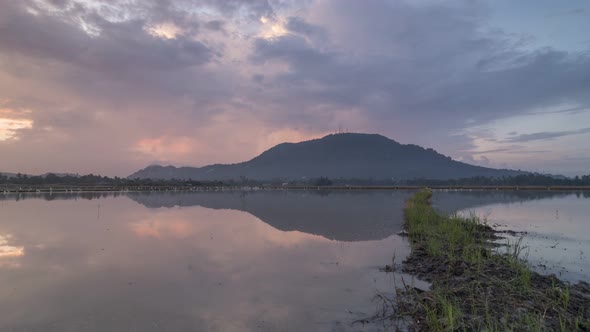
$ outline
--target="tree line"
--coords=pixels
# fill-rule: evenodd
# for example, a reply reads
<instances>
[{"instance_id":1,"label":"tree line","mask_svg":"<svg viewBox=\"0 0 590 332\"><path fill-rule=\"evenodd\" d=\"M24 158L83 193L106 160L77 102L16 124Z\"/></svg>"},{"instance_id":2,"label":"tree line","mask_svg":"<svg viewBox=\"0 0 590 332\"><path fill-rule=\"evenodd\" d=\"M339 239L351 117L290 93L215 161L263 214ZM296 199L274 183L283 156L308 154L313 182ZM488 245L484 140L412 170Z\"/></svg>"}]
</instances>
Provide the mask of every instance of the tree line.
<instances>
[{"instance_id":1,"label":"tree line","mask_svg":"<svg viewBox=\"0 0 590 332\"><path fill-rule=\"evenodd\" d=\"M402 185L429 186L464 186L468 185L477 186L590 186L590 175L578 176L570 178L564 177L556 177L535 173L524 174L515 176L499 177L487 177L479 176L466 178L442 180L419 178L404 180L390 179L386 180L370 179L354 179L332 178L326 176L295 181L288 181L277 179L270 181L260 181L249 179L243 177L238 180L214 181L201 181L190 179L172 179L168 180L136 179L103 176L91 174L85 175L63 175L49 174L42 176L31 176L18 173L15 177L0 174L0 185L18 185L41 186L55 185L76 186L200 186L233 186L288 185L341 186Z\"/></svg>"},{"instance_id":2,"label":"tree line","mask_svg":"<svg viewBox=\"0 0 590 332\"><path fill-rule=\"evenodd\" d=\"M168 186L219 186L224 184L220 181L210 181L182 180L174 179L168 180L136 179L132 179L116 177L110 177L91 174L78 176L79 175L58 175L50 173L43 176L32 176L18 173L15 177L9 177L6 175L0 175L0 184L9 185L22 185L37 186L54 185L77 186Z\"/></svg>"},{"instance_id":3,"label":"tree line","mask_svg":"<svg viewBox=\"0 0 590 332\"><path fill-rule=\"evenodd\" d=\"M443 180L419 179L408 180L405 184L412 185L443 186L457 186L462 185L485 186L590 186L590 175L576 176L572 178L560 177L556 177L535 173L529 173L515 176L503 177L486 177L480 176L467 178Z\"/></svg>"}]
</instances>

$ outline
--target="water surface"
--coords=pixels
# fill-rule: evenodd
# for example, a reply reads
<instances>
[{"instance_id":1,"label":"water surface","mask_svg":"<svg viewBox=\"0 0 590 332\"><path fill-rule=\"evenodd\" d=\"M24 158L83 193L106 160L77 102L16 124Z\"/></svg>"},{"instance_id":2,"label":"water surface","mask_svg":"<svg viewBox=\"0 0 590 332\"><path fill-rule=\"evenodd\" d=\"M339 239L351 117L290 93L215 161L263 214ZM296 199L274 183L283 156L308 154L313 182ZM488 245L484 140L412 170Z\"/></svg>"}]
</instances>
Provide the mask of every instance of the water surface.
<instances>
[{"instance_id":1,"label":"water surface","mask_svg":"<svg viewBox=\"0 0 590 332\"><path fill-rule=\"evenodd\" d=\"M409 250L403 239L394 234L402 228L402 205L411 192L272 192L150 193L131 193L127 195L108 194L1 196L0 205L0 331L328 331L377 330L376 326L350 325L354 320L374 314L377 306L372 300L377 291L392 292L395 286L392 275L379 271L378 267L390 263L395 252L399 262Z\"/></svg>"},{"instance_id":2,"label":"water surface","mask_svg":"<svg viewBox=\"0 0 590 332\"><path fill-rule=\"evenodd\" d=\"M446 212L458 211L463 214L473 213L487 220L490 225L499 230L511 230L525 233L522 243L525 249L523 253L536 271L546 274L554 274L561 278L572 282L583 281L590 282L590 191L578 192L532 191L441 191L434 191L433 200L434 206ZM505 235L513 244L520 236Z\"/></svg>"},{"instance_id":3,"label":"water surface","mask_svg":"<svg viewBox=\"0 0 590 332\"><path fill-rule=\"evenodd\" d=\"M0 195L0 331L363 331L382 330L382 326L351 324L355 320L371 316L379 310L379 303L372 300L380 291L391 296L403 275L379 272L379 267L403 260L409 252L407 241L395 234L402 229L404 201L413 193L408 191L236 191L230 192L101 193ZM533 265L542 273L555 273L570 281L588 280L590 193L448 191L435 191L433 202L442 211L472 211L484 216L498 228L529 232L525 238Z\"/></svg>"}]
</instances>

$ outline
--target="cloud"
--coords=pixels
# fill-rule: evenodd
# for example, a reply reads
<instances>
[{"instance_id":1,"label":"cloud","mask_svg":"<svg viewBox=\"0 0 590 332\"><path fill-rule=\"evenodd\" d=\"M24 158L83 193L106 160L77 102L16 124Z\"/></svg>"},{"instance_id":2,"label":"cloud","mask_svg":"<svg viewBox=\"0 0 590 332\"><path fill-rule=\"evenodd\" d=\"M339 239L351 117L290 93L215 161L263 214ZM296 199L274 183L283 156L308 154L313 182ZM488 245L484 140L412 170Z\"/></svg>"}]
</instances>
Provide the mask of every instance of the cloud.
<instances>
[{"instance_id":1,"label":"cloud","mask_svg":"<svg viewBox=\"0 0 590 332\"><path fill-rule=\"evenodd\" d=\"M184 36L179 36L165 40L155 37L146 30L148 26L144 20L135 20L120 22L111 22L88 9L79 16L86 24L90 24L100 32L97 36L90 34L80 25L48 15L31 16L24 8L14 8L9 8L0 18L0 46L11 53L48 60L52 60L112 75L117 75L134 70L156 71L181 69L196 65L201 65L211 60L211 50L197 40L192 40Z\"/></svg>"},{"instance_id":2,"label":"cloud","mask_svg":"<svg viewBox=\"0 0 590 332\"><path fill-rule=\"evenodd\" d=\"M548 18L563 16L587 16L589 11L585 8L580 7L578 8L574 8L566 10L561 11L557 13L555 13L551 15L547 15Z\"/></svg>"},{"instance_id":3,"label":"cloud","mask_svg":"<svg viewBox=\"0 0 590 332\"><path fill-rule=\"evenodd\" d=\"M306 37L319 43L326 42L328 41L328 36L326 30L322 27L318 25L311 24L307 22L301 17L292 16L287 19L286 28L290 31L294 33L299 34Z\"/></svg>"},{"instance_id":4,"label":"cloud","mask_svg":"<svg viewBox=\"0 0 590 332\"><path fill-rule=\"evenodd\" d=\"M212 20L205 23L205 28L215 31L222 31L224 30L225 22L220 20Z\"/></svg>"},{"instance_id":5,"label":"cloud","mask_svg":"<svg viewBox=\"0 0 590 332\"><path fill-rule=\"evenodd\" d=\"M282 0L54 1L30 0L4 3L0 17L0 100L11 100L4 108L30 110L24 118L32 125L18 130L18 147L15 140L0 141L0 154L11 156L5 170L34 172L67 171L125 175L156 159L178 164L201 165L218 162L236 162L253 157L276 142L276 137L309 139L342 127L352 131L379 132L402 142L424 145L467 161L475 152L495 149L477 146L473 137L461 133L497 120L528 114L534 119L538 109L563 107L564 117L584 113L584 105L590 105L590 57L588 53L530 46L525 38L489 25L495 3L460 1L449 3L378 0L370 1L342 0ZM514 135L505 143L515 143L563 136L570 129L538 127L538 136Z\"/></svg>"},{"instance_id":6,"label":"cloud","mask_svg":"<svg viewBox=\"0 0 590 332\"><path fill-rule=\"evenodd\" d=\"M545 153L552 152L549 150L534 150L528 149L524 146L511 146L507 147L499 148L487 150L472 150L468 152L474 155L493 154L498 153L526 155L527 154L532 154ZM488 160L489 162L489 157Z\"/></svg>"},{"instance_id":7,"label":"cloud","mask_svg":"<svg viewBox=\"0 0 590 332\"><path fill-rule=\"evenodd\" d=\"M569 114L578 114L590 111L590 105L586 105L584 106L572 107L558 110L554 111L536 112L532 112L526 113L529 115L537 115L556 114L560 114L564 113Z\"/></svg>"},{"instance_id":8,"label":"cloud","mask_svg":"<svg viewBox=\"0 0 590 332\"><path fill-rule=\"evenodd\" d=\"M583 129L563 131L545 132L540 132L528 134L523 134L513 137L508 138L503 141L507 142L514 143L519 143L535 141L542 140L550 140L566 136L579 135L583 134L590 133L590 128L583 128Z\"/></svg>"},{"instance_id":9,"label":"cloud","mask_svg":"<svg viewBox=\"0 0 590 332\"><path fill-rule=\"evenodd\" d=\"M275 85L289 87L292 99L305 100L310 104L329 103L336 107L344 105L363 108L368 116L388 123L401 113L406 123L418 122L434 130L432 118L437 118L436 123L445 130L465 126L468 119L474 124L523 113L531 108L558 103L565 99L582 102L587 100L588 76L590 62L588 57L549 49L530 52L521 51L504 35L496 36L477 33L482 13L473 8L455 9L442 6L412 7L406 4L375 1L368 4L351 1L344 1L317 11L330 11L332 16L348 23L346 29L340 26L341 22L327 21L325 29L335 38L331 42L339 46L329 49L314 45L302 37L287 35L270 40L257 40L254 45L254 64L262 65L272 61L279 61L287 65L288 71L274 74Z\"/></svg>"}]
</instances>

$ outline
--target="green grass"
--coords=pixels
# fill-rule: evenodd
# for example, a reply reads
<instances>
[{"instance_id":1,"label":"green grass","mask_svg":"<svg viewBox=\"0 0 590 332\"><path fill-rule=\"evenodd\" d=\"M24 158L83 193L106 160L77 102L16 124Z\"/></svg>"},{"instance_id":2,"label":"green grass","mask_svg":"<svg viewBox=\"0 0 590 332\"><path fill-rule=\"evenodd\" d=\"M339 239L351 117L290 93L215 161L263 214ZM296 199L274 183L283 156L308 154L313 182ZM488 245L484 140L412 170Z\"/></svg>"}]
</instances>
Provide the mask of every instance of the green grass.
<instances>
[{"instance_id":1,"label":"green grass","mask_svg":"<svg viewBox=\"0 0 590 332\"><path fill-rule=\"evenodd\" d=\"M406 301L399 311L412 315L417 324L416 329L427 331L460 331L464 330L505 331L541 331L560 330L575 331L590 326L590 306L577 298L574 302L569 286L554 278L540 276L531 270L522 237L515 241L508 241L501 247L491 245L490 240L497 239L494 230L475 215L466 216L439 214L430 204L432 194L431 190L421 190L408 200L404 209L407 230L413 252L404 264L413 264L423 278L432 281L432 288L424 294L406 290Z\"/></svg>"},{"instance_id":2,"label":"green grass","mask_svg":"<svg viewBox=\"0 0 590 332\"><path fill-rule=\"evenodd\" d=\"M407 201L404 211L407 222L407 228L411 243L424 245L428 255L444 257L452 261L466 261L475 264L479 263L491 254L490 249L481 245L481 240L489 230L485 224L481 222L477 216L463 217L458 215L446 216L437 213L430 205L431 191L424 190L419 192Z\"/></svg>"}]
</instances>

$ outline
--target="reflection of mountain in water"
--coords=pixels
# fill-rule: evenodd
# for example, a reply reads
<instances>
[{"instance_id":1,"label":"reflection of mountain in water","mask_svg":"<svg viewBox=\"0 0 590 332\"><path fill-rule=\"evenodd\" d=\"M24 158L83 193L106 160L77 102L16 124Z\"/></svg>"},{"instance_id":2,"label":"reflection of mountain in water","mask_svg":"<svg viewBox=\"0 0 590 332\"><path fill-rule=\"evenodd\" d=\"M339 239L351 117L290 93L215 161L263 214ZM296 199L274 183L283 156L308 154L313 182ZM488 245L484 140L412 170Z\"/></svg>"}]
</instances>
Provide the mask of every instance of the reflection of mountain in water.
<instances>
[{"instance_id":1,"label":"reflection of mountain in water","mask_svg":"<svg viewBox=\"0 0 590 332\"><path fill-rule=\"evenodd\" d=\"M282 231L299 231L323 236L327 238L342 241L362 241L383 239L401 230L403 221L402 208L405 201L412 193L408 191L376 191L364 192L344 191L322 192L304 191L259 191L255 192L179 192L157 193L130 193L128 197L150 208L181 206L199 206L215 209L232 209L248 212L264 222Z\"/></svg>"},{"instance_id":2,"label":"reflection of mountain in water","mask_svg":"<svg viewBox=\"0 0 590 332\"><path fill-rule=\"evenodd\" d=\"M327 238L343 241L362 241L383 239L401 230L403 221L402 211L405 200L411 195L411 191L336 191L328 192L306 191L259 191L253 192L225 191L223 192L142 192L120 193L91 192L81 193L40 193L0 195L0 200L17 200L34 198L49 200L74 199L95 199L113 196L126 196L149 208L156 208L180 206L199 206L215 209L232 209L248 212L264 222L282 231L299 231L323 236ZM444 212L450 212L469 209L485 205L561 197L574 194L590 198L590 192L528 191L435 191L432 202L436 208Z\"/></svg>"},{"instance_id":3,"label":"reflection of mountain in water","mask_svg":"<svg viewBox=\"0 0 590 332\"><path fill-rule=\"evenodd\" d=\"M579 192L565 191L504 191L500 190L496 191L490 190L464 191L437 190L433 194L433 206L442 212L449 213L462 210L466 210L482 206L494 204L511 203L554 198L570 195L575 195L582 196L586 198L590 198L590 192L586 191Z\"/></svg>"}]
</instances>

